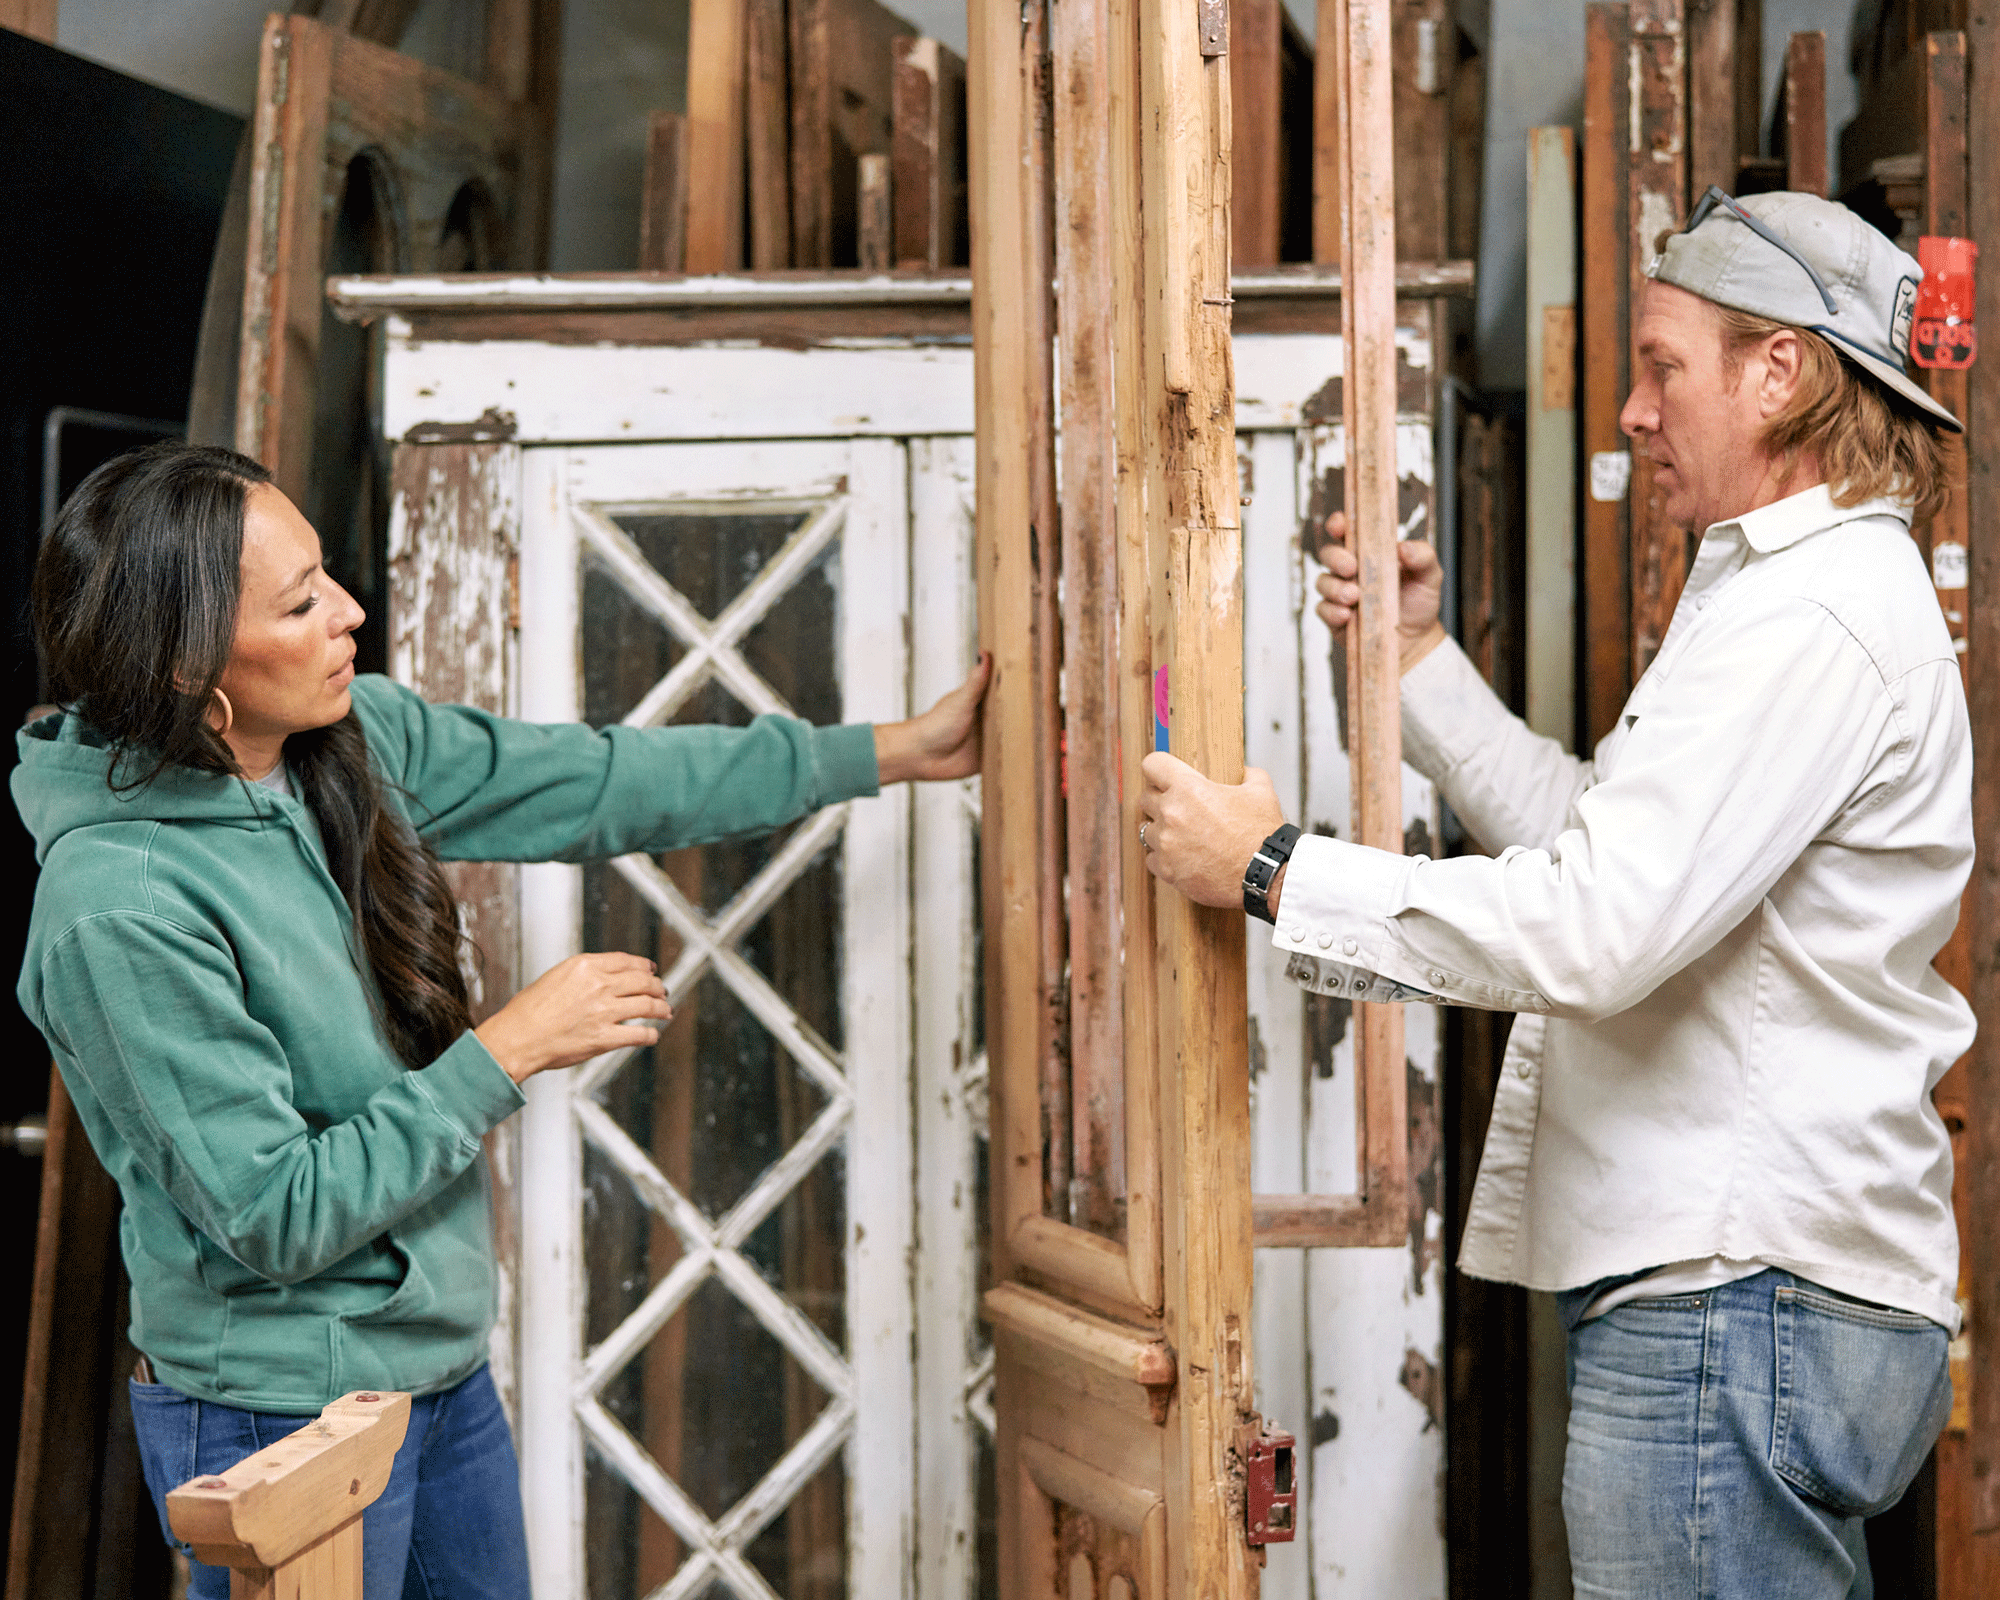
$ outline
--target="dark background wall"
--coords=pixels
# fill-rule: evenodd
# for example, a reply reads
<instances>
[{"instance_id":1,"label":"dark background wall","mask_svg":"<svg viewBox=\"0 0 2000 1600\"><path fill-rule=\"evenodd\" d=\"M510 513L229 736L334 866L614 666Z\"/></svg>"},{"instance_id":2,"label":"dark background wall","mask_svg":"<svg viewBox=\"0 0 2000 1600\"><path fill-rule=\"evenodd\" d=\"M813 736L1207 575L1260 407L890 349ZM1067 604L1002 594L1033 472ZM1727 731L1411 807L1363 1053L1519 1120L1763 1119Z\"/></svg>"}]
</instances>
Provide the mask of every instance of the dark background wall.
<instances>
[{"instance_id":1,"label":"dark background wall","mask_svg":"<svg viewBox=\"0 0 2000 1600\"><path fill-rule=\"evenodd\" d=\"M180 424L185 417L199 318L217 225L244 119L0 29L0 732L0 772L17 764L13 732L40 697L28 612L29 581L42 523L44 428L53 407L79 408ZM31 842L10 803L0 812L0 946L0 1124L39 1114L46 1107L49 1067L47 1048L12 1000L35 876ZM0 1213L14 1220L0 1234L0 1497L11 1498L41 1163L0 1147ZM59 487L64 492L95 464L144 438L118 429L65 428Z\"/></svg>"}]
</instances>

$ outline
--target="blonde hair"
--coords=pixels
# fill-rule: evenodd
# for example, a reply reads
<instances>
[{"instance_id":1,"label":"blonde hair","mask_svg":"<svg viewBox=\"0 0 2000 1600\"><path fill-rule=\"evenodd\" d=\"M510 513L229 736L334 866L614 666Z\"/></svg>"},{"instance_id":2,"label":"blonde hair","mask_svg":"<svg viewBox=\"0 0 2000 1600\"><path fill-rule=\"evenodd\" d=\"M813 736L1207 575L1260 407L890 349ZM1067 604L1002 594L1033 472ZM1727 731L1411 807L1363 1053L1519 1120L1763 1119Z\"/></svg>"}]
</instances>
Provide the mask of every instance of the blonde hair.
<instances>
[{"instance_id":1,"label":"blonde hair","mask_svg":"<svg viewBox=\"0 0 2000 1600\"><path fill-rule=\"evenodd\" d=\"M1960 438L1907 405L1892 400L1884 389L1846 363L1827 340L1813 331L1716 304L1726 373L1739 374L1748 348L1777 332L1795 332L1801 347L1800 378L1791 402L1766 428L1761 444L1770 455L1789 461L1809 452L1816 460L1836 506L1848 507L1886 496L1913 503L1912 523L1918 527L1938 516L1948 503L1963 459Z\"/></svg>"}]
</instances>

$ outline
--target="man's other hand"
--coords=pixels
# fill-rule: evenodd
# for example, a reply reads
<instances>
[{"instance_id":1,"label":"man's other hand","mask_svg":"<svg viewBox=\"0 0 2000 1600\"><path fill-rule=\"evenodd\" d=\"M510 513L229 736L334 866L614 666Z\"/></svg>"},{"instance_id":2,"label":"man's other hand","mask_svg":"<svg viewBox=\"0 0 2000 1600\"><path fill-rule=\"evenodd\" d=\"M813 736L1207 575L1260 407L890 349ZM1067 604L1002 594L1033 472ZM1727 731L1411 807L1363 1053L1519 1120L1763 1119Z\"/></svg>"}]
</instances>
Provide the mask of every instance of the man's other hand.
<instances>
[{"instance_id":1,"label":"man's other hand","mask_svg":"<svg viewBox=\"0 0 2000 1600\"><path fill-rule=\"evenodd\" d=\"M1399 542L1396 547L1400 569L1398 624L1400 669L1406 672L1446 637L1439 620L1442 591L1442 569L1434 549L1428 541L1412 539ZM1324 570L1315 583L1322 598L1315 609L1324 623L1334 631L1346 626L1355 614L1361 598L1357 557L1346 546L1346 517L1338 511L1326 518L1325 530L1328 540L1320 549L1317 556Z\"/></svg>"},{"instance_id":2,"label":"man's other hand","mask_svg":"<svg viewBox=\"0 0 2000 1600\"><path fill-rule=\"evenodd\" d=\"M1145 819L1143 835L1148 869L1160 880L1196 902L1212 906L1241 908L1245 873L1260 844L1286 821L1267 773L1247 768L1242 785L1216 784L1171 754L1156 752L1145 757L1141 769L1147 785L1140 803ZM1273 909L1279 900L1275 885L1268 898Z\"/></svg>"}]
</instances>

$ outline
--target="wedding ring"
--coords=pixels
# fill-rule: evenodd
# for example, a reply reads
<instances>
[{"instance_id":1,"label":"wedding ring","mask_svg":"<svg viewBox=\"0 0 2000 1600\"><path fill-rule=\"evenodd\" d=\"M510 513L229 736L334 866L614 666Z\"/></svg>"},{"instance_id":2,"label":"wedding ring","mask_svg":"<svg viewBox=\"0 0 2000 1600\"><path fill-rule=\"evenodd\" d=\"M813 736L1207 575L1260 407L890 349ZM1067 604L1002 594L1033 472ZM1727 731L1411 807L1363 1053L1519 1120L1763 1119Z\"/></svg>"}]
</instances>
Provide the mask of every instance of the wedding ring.
<instances>
[{"instance_id":1,"label":"wedding ring","mask_svg":"<svg viewBox=\"0 0 2000 1600\"><path fill-rule=\"evenodd\" d=\"M1150 824L1150 820L1141 823L1138 836L1143 850L1151 851L1152 847L1147 840L1147 831Z\"/></svg>"}]
</instances>

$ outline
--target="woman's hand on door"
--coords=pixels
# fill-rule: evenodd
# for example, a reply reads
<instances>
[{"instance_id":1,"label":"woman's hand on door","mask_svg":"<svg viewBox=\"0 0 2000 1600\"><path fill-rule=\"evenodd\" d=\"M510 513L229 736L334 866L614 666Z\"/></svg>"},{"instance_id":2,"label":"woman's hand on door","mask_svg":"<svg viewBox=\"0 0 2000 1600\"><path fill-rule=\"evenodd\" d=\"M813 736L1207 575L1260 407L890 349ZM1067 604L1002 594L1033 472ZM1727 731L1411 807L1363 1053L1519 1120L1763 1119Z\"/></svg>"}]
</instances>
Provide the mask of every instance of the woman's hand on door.
<instances>
[{"instance_id":1,"label":"woman's hand on door","mask_svg":"<svg viewBox=\"0 0 2000 1600\"><path fill-rule=\"evenodd\" d=\"M875 743L880 785L910 780L931 781L964 778L979 771L981 736L981 709L992 671L992 653L983 650L972 672L959 687L949 692L927 711L907 721L875 726Z\"/></svg>"},{"instance_id":2,"label":"woman's hand on door","mask_svg":"<svg viewBox=\"0 0 2000 1600\"><path fill-rule=\"evenodd\" d=\"M656 1044L662 1026L673 1014L653 961L623 952L577 954L551 968L474 1031L498 1063L518 1084L541 1070L572 1066L615 1048Z\"/></svg>"}]
</instances>

